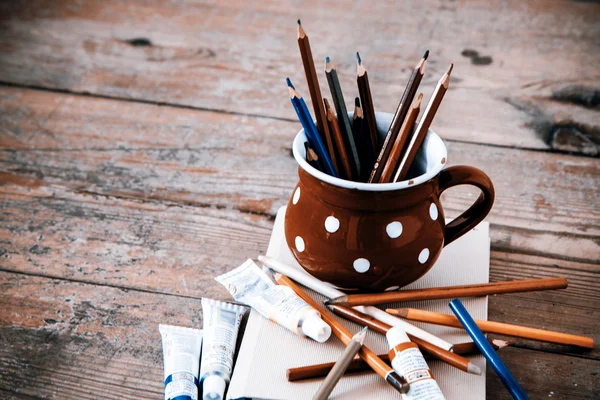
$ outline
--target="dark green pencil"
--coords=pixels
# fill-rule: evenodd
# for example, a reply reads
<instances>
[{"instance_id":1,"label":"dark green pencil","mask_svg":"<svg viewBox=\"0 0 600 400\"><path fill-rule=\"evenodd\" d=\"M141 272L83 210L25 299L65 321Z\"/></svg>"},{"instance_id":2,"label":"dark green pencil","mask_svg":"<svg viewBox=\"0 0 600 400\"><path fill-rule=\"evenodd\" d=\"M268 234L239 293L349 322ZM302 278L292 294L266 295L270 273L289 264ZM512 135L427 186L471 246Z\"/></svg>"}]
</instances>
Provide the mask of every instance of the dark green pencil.
<instances>
[{"instance_id":1,"label":"dark green pencil","mask_svg":"<svg viewBox=\"0 0 600 400\"><path fill-rule=\"evenodd\" d=\"M357 148L352 132L352 127L349 118L343 95L335 67L332 64L329 57L326 57L325 71L337 116L339 126L344 142L345 148L349 158L352 175L349 179L358 180L361 175L361 163Z\"/></svg>"}]
</instances>

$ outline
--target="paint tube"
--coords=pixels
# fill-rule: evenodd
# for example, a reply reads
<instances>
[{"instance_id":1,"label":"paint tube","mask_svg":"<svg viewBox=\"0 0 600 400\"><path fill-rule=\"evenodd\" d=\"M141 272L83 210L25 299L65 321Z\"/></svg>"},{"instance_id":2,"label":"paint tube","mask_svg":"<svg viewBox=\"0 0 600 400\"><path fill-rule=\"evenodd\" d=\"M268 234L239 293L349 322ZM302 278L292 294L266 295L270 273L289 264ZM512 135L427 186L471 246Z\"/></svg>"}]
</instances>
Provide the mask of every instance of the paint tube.
<instances>
[{"instance_id":1,"label":"paint tube","mask_svg":"<svg viewBox=\"0 0 600 400\"><path fill-rule=\"evenodd\" d=\"M442 392L434 378L424 358L417 345L410 340L402 327L393 327L385 334L390 348L389 355L392 367L410 386L409 392L405 395L407 399L414 400L444 400L445 398Z\"/></svg>"},{"instance_id":2,"label":"paint tube","mask_svg":"<svg viewBox=\"0 0 600 400\"><path fill-rule=\"evenodd\" d=\"M202 348L202 358L200 374L203 390L203 400L224 400L225 389L230 380L233 366L237 337L242 318L246 311L244 307L211 299L202 298L204 340Z\"/></svg>"},{"instance_id":3,"label":"paint tube","mask_svg":"<svg viewBox=\"0 0 600 400\"><path fill-rule=\"evenodd\" d=\"M326 341L331 336L331 327L321 319L320 313L295 294L291 288L281 285L276 285L265 272L260 269L250 258L239 267L214 279L225 286L235 300L248 305L265 317L279 324L300 336L307 336L321 343Z\"/></svg>"},{"instance_id":4,"label":"paint tube","mask_svg":"<svg viewBox=\"0 0 600 400\"><path fill-rule=\"evenodd\" d=\"M202 345L203 331L196 329L160 324L158 329L162 337L164 368L165 400L180 399L185 399L198 400L198 377L200 362L200 354Z\"/></svg>"}]
</instances>

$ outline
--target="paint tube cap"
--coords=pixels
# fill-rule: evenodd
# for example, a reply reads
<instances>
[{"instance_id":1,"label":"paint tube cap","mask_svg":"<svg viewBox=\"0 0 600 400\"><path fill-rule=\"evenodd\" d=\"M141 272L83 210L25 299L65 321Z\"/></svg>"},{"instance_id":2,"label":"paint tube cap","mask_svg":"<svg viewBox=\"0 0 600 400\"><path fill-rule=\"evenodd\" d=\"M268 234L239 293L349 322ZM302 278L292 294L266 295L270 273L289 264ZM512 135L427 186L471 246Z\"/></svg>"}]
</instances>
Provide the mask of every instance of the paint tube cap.
<instances>
[{"instance_id":1,"label":"paint tube cap","mask_svg":"<svg viewBox=\"0 0 600 400\"><path fill-rule=\"evenodd\" d=\"M391 349L398 345L402 343L411 342L405 331L401 326L397 326L388 330L386 334L387 341Z\"/></svg>"},{"instance_id":2,"label":"paint tube cap","mask_svg":"<svg viewBox=\"0 0 600 400\"><path fill-rule=\"evenodd\" d=\"M224 378L218 375L210 375L204 379L203 384L203 400L220 400L224 399L224 394L226 386L226 382Z\"/></svg>"},{"instance_id":3,"label":"paint tube cap","mask_svg":"<svg viewBox=\"0 0 600 400\"><path fill-rule=\"evenodd\" d=\"M318 342L322 343L328 340L331 335L331 327L325 322L317 315L313 315L304 320L302 324L302 331L304 335L313 339Z\"/></svg>"}]
</instances>

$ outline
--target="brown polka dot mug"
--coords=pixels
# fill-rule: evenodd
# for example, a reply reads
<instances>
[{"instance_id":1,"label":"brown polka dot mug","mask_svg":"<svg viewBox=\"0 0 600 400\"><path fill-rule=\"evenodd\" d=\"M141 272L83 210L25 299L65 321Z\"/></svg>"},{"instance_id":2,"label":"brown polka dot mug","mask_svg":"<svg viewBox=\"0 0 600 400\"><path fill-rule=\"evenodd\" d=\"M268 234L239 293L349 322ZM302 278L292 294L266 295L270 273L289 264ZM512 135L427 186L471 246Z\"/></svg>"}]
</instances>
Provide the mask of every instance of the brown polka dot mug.
<instances>
[{"instance_id":1,"label":"brown polka dot mug","mask_svg":"<svg viewBox=\"0 0 600 400\"><path fill-rule=\"evenodd\" d=\"M485 218L492 206L494 199L494 187L488 176L480 170L469 166L454 166L443 169L447 160L447 150L439 135L429 130L407 179L401 182L378 184L354 182L332 177L310 166L305 160L305 136L303 130L297 134L293 144L293 154L298 164L299 181L289 201L285 217L285 234L288 247L305 270L317 278L341 288L373 291L394 290L410 283L422 276L433 266L443 247L465 234ZM451 187L464 184L473 185L481 190L480 196L471 207L451 222L446 225L440 199L441 193ZM376 113L379 135L382 142L392 118L392 114Z\"/></svg>"}]
</instances>

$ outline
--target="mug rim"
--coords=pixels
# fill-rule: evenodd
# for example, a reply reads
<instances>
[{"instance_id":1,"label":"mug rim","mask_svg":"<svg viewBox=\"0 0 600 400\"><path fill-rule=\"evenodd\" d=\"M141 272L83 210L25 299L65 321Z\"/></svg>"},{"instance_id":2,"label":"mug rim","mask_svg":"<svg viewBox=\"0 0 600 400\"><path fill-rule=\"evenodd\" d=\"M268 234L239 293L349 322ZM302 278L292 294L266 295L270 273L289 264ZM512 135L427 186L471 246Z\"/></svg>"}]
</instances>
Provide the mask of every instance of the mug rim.
<instances>
[{"instance_id":1,"label":"mug rim","mask_svg":"<svg viewBox=\"0 0 600 400\"><path fill-rule=\"evenodd\" d=\"M350 181L342 178L337 178L320 171L309 164L301 154L304 148L304 142L307 141L303 128L296 135L293 142L292 151L294 157L299 166L310 175L321 181L323 181L334 186L349 189L355 189L363 191L373 191L377 192L398 190L416 186L428 181L438 175L444 167L447 162L447 149L441 138L433 130L429 129L424 141L422 145L436 145L441 146L441 155L445 163L439 162L432 168L428 169L425 173L413 178L398 182L388 183L370 183ZM381 112L375 112L378 123L382 120L390 121L387 125L389 128L393 114Z\"/></svg>"}]
</instances>

